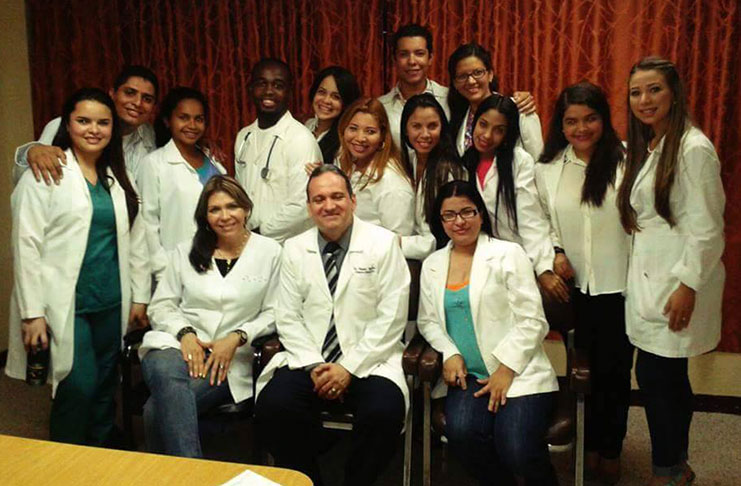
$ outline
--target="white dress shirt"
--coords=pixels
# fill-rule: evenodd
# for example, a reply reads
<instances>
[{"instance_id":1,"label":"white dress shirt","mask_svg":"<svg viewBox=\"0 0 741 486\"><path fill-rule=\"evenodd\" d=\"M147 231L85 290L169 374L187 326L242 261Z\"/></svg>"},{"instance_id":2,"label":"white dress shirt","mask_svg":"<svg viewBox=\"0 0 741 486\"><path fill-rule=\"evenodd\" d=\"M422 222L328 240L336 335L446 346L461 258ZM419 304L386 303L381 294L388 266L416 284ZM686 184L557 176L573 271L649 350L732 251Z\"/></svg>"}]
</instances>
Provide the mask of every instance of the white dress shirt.
<instances>
[{"instance_id":1,"label":"white dress shirt","mask_svg":"<svg viewBox=\"0 0 741 486\"><path fill-rule=\"evenodd\" d=\"M390 130L393 140L397 147L401 149L401 140L400 133L401 117L406 100L404 99L397 84L389 92L378 98L383 105L389 120ZM441 85L431 79L427 79L427 83L424 92L432 94L441 105L448 119L450 118L450 112L447 101L448 92L448 88Z\"/></svg>"},{"instance_id":2,"label":"white dress shirt","mask_svg":"<svg viewBox=\"0 0 741 486\"><path fill-rule=\"evenodd\" d=\"M630 237L623 229L616 203L617 189L622 179L622 164L618 168L614 185L608 185L601 207L581 203L581 198L587 165L576 156L570 144L548 164L536 164L536 182L542 208L549 221L552 245L562 247L575 273L575 285L584 293L594 295L624 292L626 283Z\"/></svg>"},{"instance_id":3,"label":"white dress shirt","mask_svg":"<svg viewBox=\"0 0 741 486\"><path fill-rule=\"evenodd\" d=\"M315 116L308 119L304 124L313 134L316 129L318 124L318 120L316 116ZM321 141L327 134L330 130L325 130L316 136L317 143Z\"/></svg>"},{"instance_id":4,"label":"white dress shirt","mask_svg":"<svg viewBox=\"0 0 741 486\"><path fill-rule=\"evenodd\" d=\"M414 215L415 201L415 195L411 184L407 178L399 173L396 168L389 163L385 169L382 177L376 182L367 183L367 178L361 175L360 171L354 171L350 177L352 188L357 200L355 215L365 221L385 228L399 235L406 236L413 234L415 219Z\"/></svg>"},{"instance_id":5,"label":"white dress shirt","mask_svg":"<svg viewBox=\"0 0 741 486\"><path fill-rule=\"evenodd\" d=\"M147 154L155 150L155 137L153 128L149 123L144 123L136 128L133 132L122 137L122 147L124 154L124 160L129 178L133 181L137 173L140 162ZM58 130L61 123L61 117L57 117L49 122L44 128L41 135L37 141L28 143L21 146L16 149L15 158L16 167L14 167L13 183L17 183L23 171L28 168L27 153L29 148L37 144L51 145Z\"/></svg>"},{"instance_id":6,"label":"white dress shirt","mask_svg":"<svg viewBox=\"0 0 741 486\"><path fill-rule=\"evenodd\" d=\"M241 129L237 135L234 146L235 160L235 176L255 204L249 223L251 229L259 228L260 234L273 238L281 243L290 237L298 234L311 226L306 207L306 186L308 179L305 169L306 164L324 161L316 140L311 132L287 111L274 126L264 129L259 128L257 119L250 125Z\"/></svg>"}]
</instances>

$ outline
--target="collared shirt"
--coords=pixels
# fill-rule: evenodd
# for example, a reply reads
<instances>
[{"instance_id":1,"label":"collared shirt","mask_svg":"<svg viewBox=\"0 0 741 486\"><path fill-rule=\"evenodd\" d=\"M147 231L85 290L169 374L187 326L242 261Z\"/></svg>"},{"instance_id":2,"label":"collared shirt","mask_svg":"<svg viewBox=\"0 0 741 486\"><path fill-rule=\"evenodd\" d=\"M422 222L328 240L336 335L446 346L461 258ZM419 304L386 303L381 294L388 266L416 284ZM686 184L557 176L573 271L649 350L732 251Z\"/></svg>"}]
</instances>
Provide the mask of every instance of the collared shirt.
<instances>
[{"instance_id":1,"label":"collared shirt","mask_svg":"<svg viewBox=\"0 0 741 486\"><path fill-rule=\"evenodd\" d=\"M341 270L342 264L349 248L352 231L352 222L337 242L336 242L340 247L335 254L338 275ZM318 239L318 244L320 255L323 255L326 246L329 242L322 235L320 231L317 231Z\"/></svg>"},{"instance_id":2,"label":"collared shirt","mask_svg":"<svg viewBox=\"0 0 741 486\"><path fill-rule=\"evenodd\" d=\"M575 273L575 285L585 294L588 290L591 295L621 292L625 289L630 238L622 228L616 202L616 186L608 186L602 205L598 207L581 202L582 188L584 184L587 164L576 157L573 148L569 145L563 155L563 168L557 187L554 202L555 215L560 233L560 241Z\"/></svg>"},{"instance_id":3,"label":"collared shirt","mask_svg":"<svg viewBox=\"0 0 741 486\"><path fill-rule=\"evenodd\" d=\"M308 119L304 124L310 131L314 134L318 124L318 118L315 116ZM326 130L316 135L316 141L319 142L329 133L329 130Z\"/></svg>"},{"instance_id":4,"label":"collared shirt","mask_svg":"<svg viewBox=\"0 0 741 486\"><path fill-rule=\"evenodd\" d=\"M403 97L398 84L387 93L377 99L383 104L389 119L390 129L393 140L397 147L401 147L400 127L403 108L406 101ZM448 92L448 88L441 85L428 78L424 93L431 93L441 105L448 119L450 118L450 112L447 101Z\"/></svg>"}]
</instances>

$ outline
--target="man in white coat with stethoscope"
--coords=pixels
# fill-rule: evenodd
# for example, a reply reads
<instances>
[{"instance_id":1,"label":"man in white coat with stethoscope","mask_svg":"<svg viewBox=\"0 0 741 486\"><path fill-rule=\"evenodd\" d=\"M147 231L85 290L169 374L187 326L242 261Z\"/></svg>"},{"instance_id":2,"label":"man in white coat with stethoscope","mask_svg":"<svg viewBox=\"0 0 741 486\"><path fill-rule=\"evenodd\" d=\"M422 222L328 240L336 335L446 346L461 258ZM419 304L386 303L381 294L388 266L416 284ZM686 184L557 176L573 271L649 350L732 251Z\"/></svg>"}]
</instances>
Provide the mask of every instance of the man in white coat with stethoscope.
<instances>
[{"instance_id":1,"label":"man in white coat with stethoscope","mask_svg":"<svg viewBox=\"0 0 741 486\"><path fill-rule=\"evenodd\" d=\"M255 415L258 432L279 465L304 472L317 484L322 484L317 463L318 454L322 453L320 415L321 409L346 410L354 414L352 445L345 468L344 485L371 485L392 458L409 404L409 393L401 366L403 347L401 340L406 323L410 280L409 271L396 237L392 232L354 217L356 201L348 177L334 165L323 165L312 171L307 188L307 209L316 226L285 243L282 259L276 315L276 326L284 351L275 355L258 379Z\"/></svg>"},{"instance_id":2,"label":"man in white coat with stethoscope","mask_svg":"<svg viewBox=\"0 0 741 486\"><path fill-rule=\"evenodd\" d=\"M252 69L249 91L257 111L257 119L250 125L241 129L237 134L234 147L235 159L235 177L244 188L254 203L254 209L249 222L250 228L281 243L307 229L311 225L304 206L303 194L306 186L307 176L304 168L306 164L322 162L322 154L312 133L302 124L292 117L287 105L292 83L292 75L286 62L272 58L266 58L257 62Z\"/></svg>"}]
</instances>

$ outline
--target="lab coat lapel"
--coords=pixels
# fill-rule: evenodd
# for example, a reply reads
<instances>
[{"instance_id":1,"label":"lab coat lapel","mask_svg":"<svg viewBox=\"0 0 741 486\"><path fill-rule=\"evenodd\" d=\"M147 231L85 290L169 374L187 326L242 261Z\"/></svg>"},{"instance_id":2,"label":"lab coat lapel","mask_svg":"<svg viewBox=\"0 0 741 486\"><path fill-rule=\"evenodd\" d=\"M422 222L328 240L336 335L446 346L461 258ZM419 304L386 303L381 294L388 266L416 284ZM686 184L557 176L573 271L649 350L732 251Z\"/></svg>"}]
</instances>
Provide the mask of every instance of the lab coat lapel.
<instances>
[{"instance_id":1,"label":"lab coat lapel","mask_svg":"<svg viewBox=\"0 0 741 486\"><path fill-rule=\"evenodd\" d=\"M480 303L481 290L486 282L490 271L489 261L491 257L486 250L486 244L488 237L485 233L480 233L478 238L477 247L474 254L471 271L469 286L469 298L472 316L474 320L474 325L478 320L478 314Z\"/></svg>"},{"instance_id":2,"label":"lab coat lapel","mask_svg":"<svg viewBox=\"0 0 741 486\"><path fill-rule=\"evenodd\" d=\"M440 322L445 322L445 315L444 302L447 279L449 268L450 254L452 247L452 243L449 241L443 254L439 259L435 260L433 265L430 268L430 273L432 274L434 282L432 288L436 290L437 293L435 301L435 306Z\"/></svg>"},{"instance_id":3,"label":"lab coat lapel","mask_svg":"<svg viewBox=\"0 0 741 486\"><path fill-rule=\"evenodd\" d=\"M317 228L313 227L305 236L306 265L309 269L308 275L311 283L321 289L328 301L332 302L332 296L329 291L328 285L321 256L319 252Z\"/></svg>"},{"instance_id":4,"label":"lab coat lapel","mask_svg":"<svg viewBox=\"0 0 741 486\"><path fill-rule=\"evenodd\" d=\"M342 264L338 278L338 281L334 296L336 301L339 299L346 287L353 273L353 262L356 257L364 253L363 230L362 225L357 218L354 218L349 247Z\"/></svg>"}]
</instances>

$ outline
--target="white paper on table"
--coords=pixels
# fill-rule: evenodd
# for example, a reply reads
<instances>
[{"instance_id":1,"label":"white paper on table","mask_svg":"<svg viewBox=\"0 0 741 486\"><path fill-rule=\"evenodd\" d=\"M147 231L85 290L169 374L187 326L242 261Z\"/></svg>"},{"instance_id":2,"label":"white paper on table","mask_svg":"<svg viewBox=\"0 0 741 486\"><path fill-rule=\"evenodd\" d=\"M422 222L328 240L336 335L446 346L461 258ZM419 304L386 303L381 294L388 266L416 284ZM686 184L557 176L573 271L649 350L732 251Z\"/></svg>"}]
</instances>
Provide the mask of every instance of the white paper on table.
<instances>
[{"instance_id":1,"label":"white paper on table","mask_svg":"<svg viewBox=\"0 0 741 486\"><path fill-rule=\"evenodd\" d=\"M250 470L246 470L225 483L220 486L279 486L278 484Z\"/></svg>"}]
</instances>

